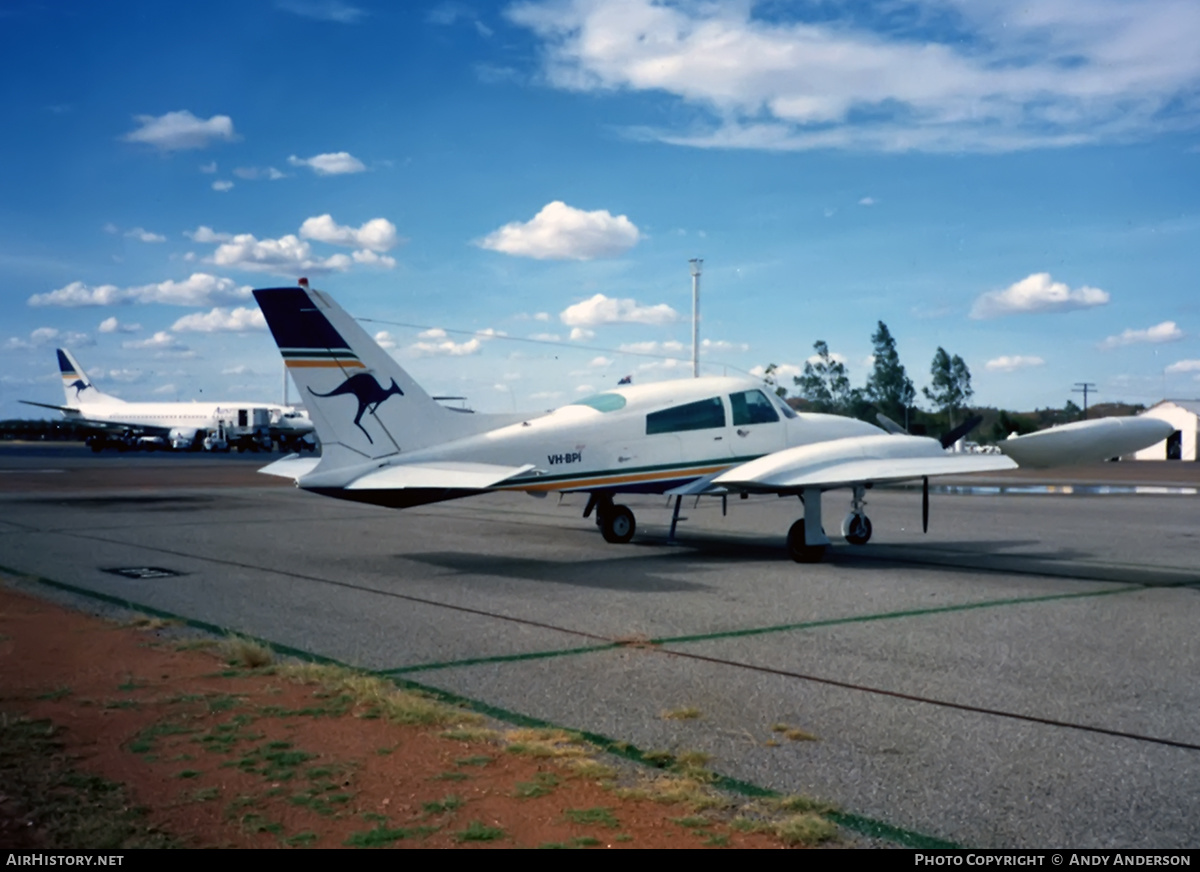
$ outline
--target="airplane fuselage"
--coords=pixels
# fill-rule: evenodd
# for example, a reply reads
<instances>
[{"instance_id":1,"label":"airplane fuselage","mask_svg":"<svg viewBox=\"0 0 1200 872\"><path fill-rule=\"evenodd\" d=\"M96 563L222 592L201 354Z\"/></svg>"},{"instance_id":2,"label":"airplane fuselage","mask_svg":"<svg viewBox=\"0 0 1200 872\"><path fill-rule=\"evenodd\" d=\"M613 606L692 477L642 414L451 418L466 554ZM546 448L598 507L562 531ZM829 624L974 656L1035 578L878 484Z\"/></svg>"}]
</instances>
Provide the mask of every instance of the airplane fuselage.
<instances>
[{"instance_id":1,"label":"airplane fuselage","mask_svg":"<svg viewBox=\"0 0 1200 872\"><path fill-rule=\"evenodd\" d=\"M589 491L661 493L784 448L852 436L881 435L884 431L858 420L829 415L796 413L756 383L732 378L702 378L612 389L543 415L436 446L377 459L346 471L346 484L361 475L388 465L436 462L474 462L516 467L533 464L533 469L494 488L532 492ZM316 483L325 494L332 483L326 479L307 481L300 479L301 488Z\"/></svg>"}]
</instances>

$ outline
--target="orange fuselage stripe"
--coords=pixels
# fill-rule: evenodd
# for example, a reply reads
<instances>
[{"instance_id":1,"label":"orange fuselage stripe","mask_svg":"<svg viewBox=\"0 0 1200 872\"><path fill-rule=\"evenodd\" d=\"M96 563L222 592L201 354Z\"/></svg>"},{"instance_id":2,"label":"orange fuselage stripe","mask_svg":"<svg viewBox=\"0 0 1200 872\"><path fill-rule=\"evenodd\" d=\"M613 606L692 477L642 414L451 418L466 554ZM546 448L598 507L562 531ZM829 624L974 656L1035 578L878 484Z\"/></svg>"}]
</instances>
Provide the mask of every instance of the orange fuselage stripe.
<instances>
[{"instance_id":1,"label":"orange fuselage stripe","mask_svg":"<svg viewBox=\"0 0 1200 872\"><path fill-rule=\"evenodd\" d=\"M729 468L733 464L694 468L681 468L639 474L607 476L548 482L544 484L510 485L495 489L500 490L545 491L558 491L585 487L613 485L688 477L698 477Z\"/></svg>"}]
</instances>

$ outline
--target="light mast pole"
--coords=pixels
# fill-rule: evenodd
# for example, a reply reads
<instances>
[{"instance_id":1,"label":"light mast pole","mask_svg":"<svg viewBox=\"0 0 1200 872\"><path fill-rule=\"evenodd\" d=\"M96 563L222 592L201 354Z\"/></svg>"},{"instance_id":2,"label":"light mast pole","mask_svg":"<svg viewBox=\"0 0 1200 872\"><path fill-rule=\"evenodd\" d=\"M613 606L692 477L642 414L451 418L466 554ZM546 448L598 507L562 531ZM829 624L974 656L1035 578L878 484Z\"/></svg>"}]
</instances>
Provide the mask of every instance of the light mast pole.
<instances>
[{"instance_id":1,"label":"light mast pole","mask_svg":"<svg viewBox=\"0 0 1200 872\"><path fill-rule=\"evenodd\" d=\"M694 258L689 260L692 279L693 301L692 326L692 366L694 379L699 377L699 362L698 358L699 352L699 281L703 259Z\"/></svg>"}]
</instances>

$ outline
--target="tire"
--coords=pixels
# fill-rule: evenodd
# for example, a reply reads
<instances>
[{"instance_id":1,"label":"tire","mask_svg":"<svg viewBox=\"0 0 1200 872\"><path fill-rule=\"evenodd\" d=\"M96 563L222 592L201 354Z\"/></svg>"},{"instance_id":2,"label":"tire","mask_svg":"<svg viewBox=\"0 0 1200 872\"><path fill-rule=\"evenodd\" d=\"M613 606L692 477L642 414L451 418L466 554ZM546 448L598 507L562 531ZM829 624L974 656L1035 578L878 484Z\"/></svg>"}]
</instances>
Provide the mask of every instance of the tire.
<instances>
[{"instance_id":1,"label":"tire","mask_svg":"<svg viewBox=\"0 0 1200 872\"><path fill-rule=\"evenodd\" d=\"M822 561L825 555L826 545L810 546L806 544L805 533L805 522L803 518L793 524L788 533L787 540L787 546L789 554L796 563L818 563Z\"/></svg>"},{"instance_id":2,"label":"tire","mask_svg":"<svg viewBox=\"0 0 1200 872\"><path fill-rule=\"evenodd\" d=\"M631 510L624 506L616 505L601 515L600 520L601 533L605 541L618 544L627 543L633 538L636 528L635 518Z\"/></svg>"},{"instance_id":3,"label":"tire","mask_svg":"<svg viewBox=\"0 0 1200 872\"><path fill-rule=\"evenodd\" d=\"M849 514L843 523L842 531L844 537L849 544L859 546L864 545L870 540L872 533L872 524L867 516L860 514Z\"/></svg>"}]
</instances>

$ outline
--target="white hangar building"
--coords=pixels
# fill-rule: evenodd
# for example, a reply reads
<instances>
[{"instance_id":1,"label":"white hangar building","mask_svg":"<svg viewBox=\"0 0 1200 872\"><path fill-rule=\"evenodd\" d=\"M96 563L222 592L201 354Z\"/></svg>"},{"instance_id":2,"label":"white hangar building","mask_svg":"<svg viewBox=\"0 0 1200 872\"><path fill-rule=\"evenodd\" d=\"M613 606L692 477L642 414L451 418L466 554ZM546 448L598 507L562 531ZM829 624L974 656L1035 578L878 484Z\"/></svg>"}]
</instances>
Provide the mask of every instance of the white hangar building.
<instances>
[{"instance_id":1,"label":"white hangar building","mask_svg":"<svg viewBox=\"0 0 1200 872\"><path fill-rule=\"evenodd\" d=\"M1164 400L1141 414L1147 417L1151 417L1166 421L1175 427L1175 432L1165 440L1135 453L1133 457L1137 460L1172 460L1195 461L1199 460L1198 447L1200 440L1200 400Z\"/></svg>"}]
</instances>

